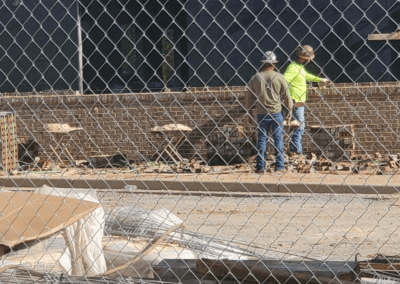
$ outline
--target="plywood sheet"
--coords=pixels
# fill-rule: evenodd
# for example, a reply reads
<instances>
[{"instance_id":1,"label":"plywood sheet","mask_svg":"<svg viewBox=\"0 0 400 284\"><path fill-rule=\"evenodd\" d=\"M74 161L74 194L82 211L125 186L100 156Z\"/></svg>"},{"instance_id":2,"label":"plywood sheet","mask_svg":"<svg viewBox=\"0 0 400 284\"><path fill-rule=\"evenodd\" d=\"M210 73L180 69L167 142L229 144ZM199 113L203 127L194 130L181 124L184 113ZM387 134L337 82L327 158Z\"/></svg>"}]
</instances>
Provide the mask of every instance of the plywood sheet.
<instances>
[{"instance_id":1,"label":"plywood sheet","mask_svg":"<svg viewBox=\"0 0 400 284\"><path fill-rule=\"evenodd\" d=\"M46 195L32 193L12 192L0 192L0 245L4 245L11 247L23 242L48 236L70 225L89 214L97 208L101 206L100 204L77 199Z\"/></svg>"}]
</instances>

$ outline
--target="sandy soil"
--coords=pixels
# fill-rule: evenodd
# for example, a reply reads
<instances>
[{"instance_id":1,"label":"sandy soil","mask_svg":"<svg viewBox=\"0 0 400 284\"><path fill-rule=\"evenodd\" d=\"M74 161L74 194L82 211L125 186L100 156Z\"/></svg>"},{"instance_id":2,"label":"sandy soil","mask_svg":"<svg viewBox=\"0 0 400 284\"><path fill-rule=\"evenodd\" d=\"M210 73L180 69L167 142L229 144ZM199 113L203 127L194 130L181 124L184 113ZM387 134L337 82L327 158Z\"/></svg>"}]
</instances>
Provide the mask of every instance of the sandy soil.
<instances>
[{"instance_id":1,"label":"sandy soil","mask_svg":"<svg viewBox=\"0 0 400 284\"><path fill-rule=\"evenodd\" d=\"M114 192L108 193L99 193L103 206L111 207L128 205L150 209L166 208L170 210L183 220L186 227L190 230L236 242L242 243L242 247L251 246L259 246L258 251L272 257L291 259L299 256L322 260L354 260L356 253L361 254L357 259L369 258L378 253L389 255L399 254L400 248L400 201L397 195L391 195L386 198L373 198L366 196L314 194L269 196L253 198L233 198L169 195L135 194L118 194Z\"/></svg>"}]
</instances>

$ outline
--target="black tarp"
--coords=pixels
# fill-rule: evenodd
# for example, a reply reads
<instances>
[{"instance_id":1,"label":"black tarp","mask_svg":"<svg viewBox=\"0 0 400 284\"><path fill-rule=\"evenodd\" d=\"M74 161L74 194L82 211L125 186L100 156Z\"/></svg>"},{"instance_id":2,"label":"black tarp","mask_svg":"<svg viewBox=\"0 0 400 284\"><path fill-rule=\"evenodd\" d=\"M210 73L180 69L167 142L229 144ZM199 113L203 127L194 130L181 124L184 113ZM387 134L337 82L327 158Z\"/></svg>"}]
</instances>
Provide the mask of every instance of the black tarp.
<instances>
[{"instance_id":1,"label":"black tarp","mask_svg":"<svg viewBox=\"0 0 400 284\"><path fill-rule=\"evenodd\" d=\"M191 66L188 85L198 86L244 85L259 67L263 52L273 50L278 56L279 62L278 67L283 73L290 61L294 59L294 51L299 45L308 44L314 47L316 51L315 64L309 64L308 69L315 73L327 76L335 82L359 82L400 80L400 71L398 53L400 41L367 41L368 34L377 32L386 33L397 31L400 16L400 3L395 0L313 0L293 0L289 1L273 0L268 1L258 0L247 1L233 0L226 1L212 0L205 1L189 0L186 6L188 14L188 25L187 34L191 43L187 60Z\"/></svg>"},{"instance_id":2,"label":"black tarp","mask_svg":"<svg viewBox=\"0 0 400 284\"><path fill-rule=\"evenodd\" d=\"M0 4L0 92L19 92L42 91L53 89L60 90L77 90L79 80L78 71L77 10L76 1L66 0L4 0Z\"/></svg>"},{"instance_id":3,"label":"black tarp","mask_svg":"<svg viewBox=\"0 0 400 284\"><path fill-rule=\"evenodd\" d=\"M293 0L289 1L273 0L268 1L258 0L247 1L239 0L159 0L155 1L139 0L79 0L83 39L84 87L86 93L159 91L165 87L176 88L204 86L244 85L257 70L262 53L270 49L277 53L279 61L278 67L283 72L294 56L294 51L299 44L311 44L316 50L315 63L308 66L309 71L327 76L335 82L395 81L400 79L398 52L400 41L367 41L368 34L377 32L388 33L397 30L400 14L400 2L393 0ZM4 92L58 89L78 89L77 1L67 0L5 0L0 5L0 91Z\"/></svg>"},{"instance_id":4,"label":"black tarp","mask_svg":"<svg viewBox=\"0 0 400 284\"><path fill-rule=\"evenodd\" d=\"M85 65L84 77L88 87L91 92L161 90L165 86L175 88L205 86L244 85L256 71L263 53L270 49L277 53L279 60L278 68L283 72L294 57L294 50L301 44L310 44L316 49L316 58L314 64L309 64L308 69L316 74L327 76L335 82L393 81L400 79L400 71L398 55L400 41L367 41L368 34L376 32L387 33L397 30L400 10L400 4L394 0L313 0L270 1L258 0L247 1L239 0L189 0L185 1L171 0L146 1L142 0L96 1L82 1L85 11L82 18L85 33L84 44ZM163 82L161 38L173 29L173 37L169 39L174 45L174 76ZM134 63L121 67L125 58L120 47L123 34L121 26L135 27L134 44Z\"/></svg>"},{"instance_id":5,"label":"black tarp","mask_svg":"<svg viewBox=\"0 0 400 284\"><path fill-rule=\"evenodd\" d=\"M183 3L186 1L172 0L162 0L154 1L140 0L136 1L126 0L111 1L103 0L96 1L82 0L81 14L83 35L84 73L85 91L94 93L119 92L160 91L165 87L183 87L187 82L187 65L183 62L187 52L187 41L184 33L186 26L186 14ZM165 79L165 73L163 67L163 43L174 47L172 52L174 60L173 75Z\"/></svg>"}]
</instances>

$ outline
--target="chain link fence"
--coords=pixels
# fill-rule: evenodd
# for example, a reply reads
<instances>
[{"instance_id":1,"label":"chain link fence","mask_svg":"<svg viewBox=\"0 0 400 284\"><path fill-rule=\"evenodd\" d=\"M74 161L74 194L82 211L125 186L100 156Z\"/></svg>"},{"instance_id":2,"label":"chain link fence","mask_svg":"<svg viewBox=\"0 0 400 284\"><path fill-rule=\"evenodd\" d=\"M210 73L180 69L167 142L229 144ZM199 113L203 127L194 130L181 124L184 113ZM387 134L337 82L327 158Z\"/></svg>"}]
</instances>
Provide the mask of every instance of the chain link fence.
<instances>
[{"instance_id":1,"label":"chain link fence","mask_svg":"<svg viewBox=\"0 0 400 284\"><path fill-rule=\"evenodd\" d=\"M399 38L400 3L394 0L297 1L225 0L5 0L0 3L0 120L1 148L0 281L6 283L221 283L371 283L399 281L399 153Z\"/></svg>"}]
</instances>

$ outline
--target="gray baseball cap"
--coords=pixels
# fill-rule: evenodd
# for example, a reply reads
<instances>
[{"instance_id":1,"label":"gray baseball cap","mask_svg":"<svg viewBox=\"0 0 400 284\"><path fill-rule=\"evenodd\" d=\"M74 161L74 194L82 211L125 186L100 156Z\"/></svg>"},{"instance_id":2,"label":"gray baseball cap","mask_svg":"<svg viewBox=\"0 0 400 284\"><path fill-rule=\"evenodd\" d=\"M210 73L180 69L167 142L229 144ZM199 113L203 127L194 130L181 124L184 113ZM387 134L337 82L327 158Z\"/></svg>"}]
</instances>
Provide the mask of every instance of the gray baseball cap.
<instances>
[{"instance_id":1,"label":"gray baseball cap","mask_svg":"<svg viewBox=\"0 0 400 284\"><path fill-rule=\"evenodd\" d=\"M261 61L263 63L268 63L272 64L274 63L278 63L278 61L276 59L276 55L271 51L267 51L264 55Z\"/></svg>"}]
</instances>

